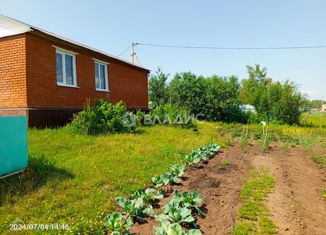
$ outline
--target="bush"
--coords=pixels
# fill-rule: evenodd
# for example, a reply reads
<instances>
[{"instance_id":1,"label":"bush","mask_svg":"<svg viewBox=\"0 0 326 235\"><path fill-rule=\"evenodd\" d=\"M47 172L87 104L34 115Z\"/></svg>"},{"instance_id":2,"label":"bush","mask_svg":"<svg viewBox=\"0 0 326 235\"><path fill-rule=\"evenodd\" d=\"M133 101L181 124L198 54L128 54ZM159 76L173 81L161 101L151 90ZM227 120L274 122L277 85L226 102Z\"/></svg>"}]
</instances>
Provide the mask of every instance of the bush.
<instances>
[{"instance_id":1,"label":"bush","mask_svg":"<svg viewBox=\"0 0 326 235\"><path fill-rule=\"evenodd\" d=\"M240 110L238 97L239 95L240 85L238 80L235 76L225 77L221 77L214 75L209 77L197 76L195 74L189 73L184 73L176 74L168 86L171 103L178 105L179 107L183 107L195 114L201 115L201 119L212 121L221 121L232 122L237 121L242 122L243 116Z\"/></svg>"},{"instance_id":2,"label":"bush","mask_svg":"<svg viewBox=\"0 0 326 235\"><path fill-rule=\"evenodd\" d=\"M152 124L174 125L180 125L181 127L190 128L195 126L195 121L193 116L191 116L189 111L183 108L179 108L179 107L173 104L164 104L159 106L150 112L149 117Z\"/></svg>"},{"instance_id":3,"label":"bush","mask_svg":"<svg viewBox=\"0 0 326 235\"><path fill-rule=\"evenodd\" d=\"M126 109L123 102L121 101L116 104L110 103L103 99L101 99L96 101L95 107L86 106L84 110L75 115L71 124L69 124L72 129L79 133L95 135L95 134L114 133L129 132L134 131L137 125L136 122L136 117Z\"/></svg>"}]
</instances>

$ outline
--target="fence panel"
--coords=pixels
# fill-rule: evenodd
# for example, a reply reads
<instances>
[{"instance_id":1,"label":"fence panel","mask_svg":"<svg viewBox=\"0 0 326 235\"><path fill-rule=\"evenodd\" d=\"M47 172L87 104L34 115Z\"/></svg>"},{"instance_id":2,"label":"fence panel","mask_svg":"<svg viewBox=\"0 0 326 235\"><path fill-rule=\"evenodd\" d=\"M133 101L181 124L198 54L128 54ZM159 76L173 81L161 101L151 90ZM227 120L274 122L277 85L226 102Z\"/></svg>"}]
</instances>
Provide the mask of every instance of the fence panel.
<instances>
[{"instance_id":1,"label":"fence panel","mask_svg":"<svg viewBox=\"0 0 326 235\"><path fill-rule=\"evenodd\" d=\"M0 178L4 177L9 175L20 171L26 168L28 164L28 155L27 132L27 116L0 116Z\"/></svg>"}]
</instances>

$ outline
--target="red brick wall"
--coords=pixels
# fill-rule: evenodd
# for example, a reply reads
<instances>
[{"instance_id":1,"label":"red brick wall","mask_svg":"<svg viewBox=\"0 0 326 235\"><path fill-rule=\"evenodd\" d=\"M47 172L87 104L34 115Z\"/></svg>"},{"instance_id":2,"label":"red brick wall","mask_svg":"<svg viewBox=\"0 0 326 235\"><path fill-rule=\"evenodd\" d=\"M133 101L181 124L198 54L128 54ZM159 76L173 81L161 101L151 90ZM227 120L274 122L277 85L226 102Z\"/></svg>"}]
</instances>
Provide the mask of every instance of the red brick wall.
<instances>
[{"instance_id":1,"label":"red brick wall","mask_svg":"<svg viewBox=\"0 0 326 235\"><path fill-rule=\"evenodd\" d=\"M26 71L25 42L25 35L19 35L17 36L8 37L0 39L0 109L5 108L21 108L27 106L26 89Z\"/></svg>"},{"instance_id":2,"label":"red brick wall","mask_svg":"<svg viewBox=\"0 0 326 235\"><path fill-rule=\"evenodd\" d=\"M59 41L54 41L50 38L48 39L28 32L26 35L27 67L27 99L28 107L37 108L82 108L88 98L92 103L99 98L107 98L114 103L120 100L124 100L128 108L148 108L148 94L147 71L133 67L97 53ZM76 56L76 62L77 84L78 88L70 88L57 86L56 79L56 74L55 49L53 45L78 53ZM94 62L93 58L108 62L109 84L110 92L99 92L95 90Z\"/></svg>"}]
</instances>

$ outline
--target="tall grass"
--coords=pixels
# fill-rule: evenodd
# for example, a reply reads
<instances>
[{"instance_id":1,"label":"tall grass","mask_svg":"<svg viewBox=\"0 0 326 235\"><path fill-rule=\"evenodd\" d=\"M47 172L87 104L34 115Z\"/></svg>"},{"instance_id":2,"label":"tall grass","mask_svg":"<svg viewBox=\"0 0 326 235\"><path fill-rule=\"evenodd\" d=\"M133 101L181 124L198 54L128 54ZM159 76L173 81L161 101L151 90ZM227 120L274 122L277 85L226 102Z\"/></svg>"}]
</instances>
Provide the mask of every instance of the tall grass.
<instances>
[{"instance_id":1,"label":"tall grass","mask_svg":"<svg viewBox=\"0 0 326 235\"><path fill-rule=\"evenodd\" d=\"M312 114L306 113L302 115L300 121L301 125L309 127L313 127L326 128L326 112L322 112L320 113L314 113Z\"/></svg>"}]
</instances>

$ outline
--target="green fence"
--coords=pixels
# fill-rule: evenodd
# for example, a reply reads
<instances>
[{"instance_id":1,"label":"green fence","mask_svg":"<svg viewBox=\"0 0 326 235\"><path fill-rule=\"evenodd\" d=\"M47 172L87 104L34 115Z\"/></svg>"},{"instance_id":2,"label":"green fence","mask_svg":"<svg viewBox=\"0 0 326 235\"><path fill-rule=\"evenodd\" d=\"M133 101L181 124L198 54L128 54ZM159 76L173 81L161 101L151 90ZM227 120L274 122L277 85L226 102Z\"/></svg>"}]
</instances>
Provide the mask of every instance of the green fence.
<instances>
[{"instance_id":1,"label":"green fence","mask_svg":"<svg viewBox=\"0 0 326 235\"><path fill-rule=\"evenodd\" d=\"M0 116L0 177L15 173L20 171L27 167L28 163L28 158L27 135L27 116Z\"/></svg>"}]
</instances>

